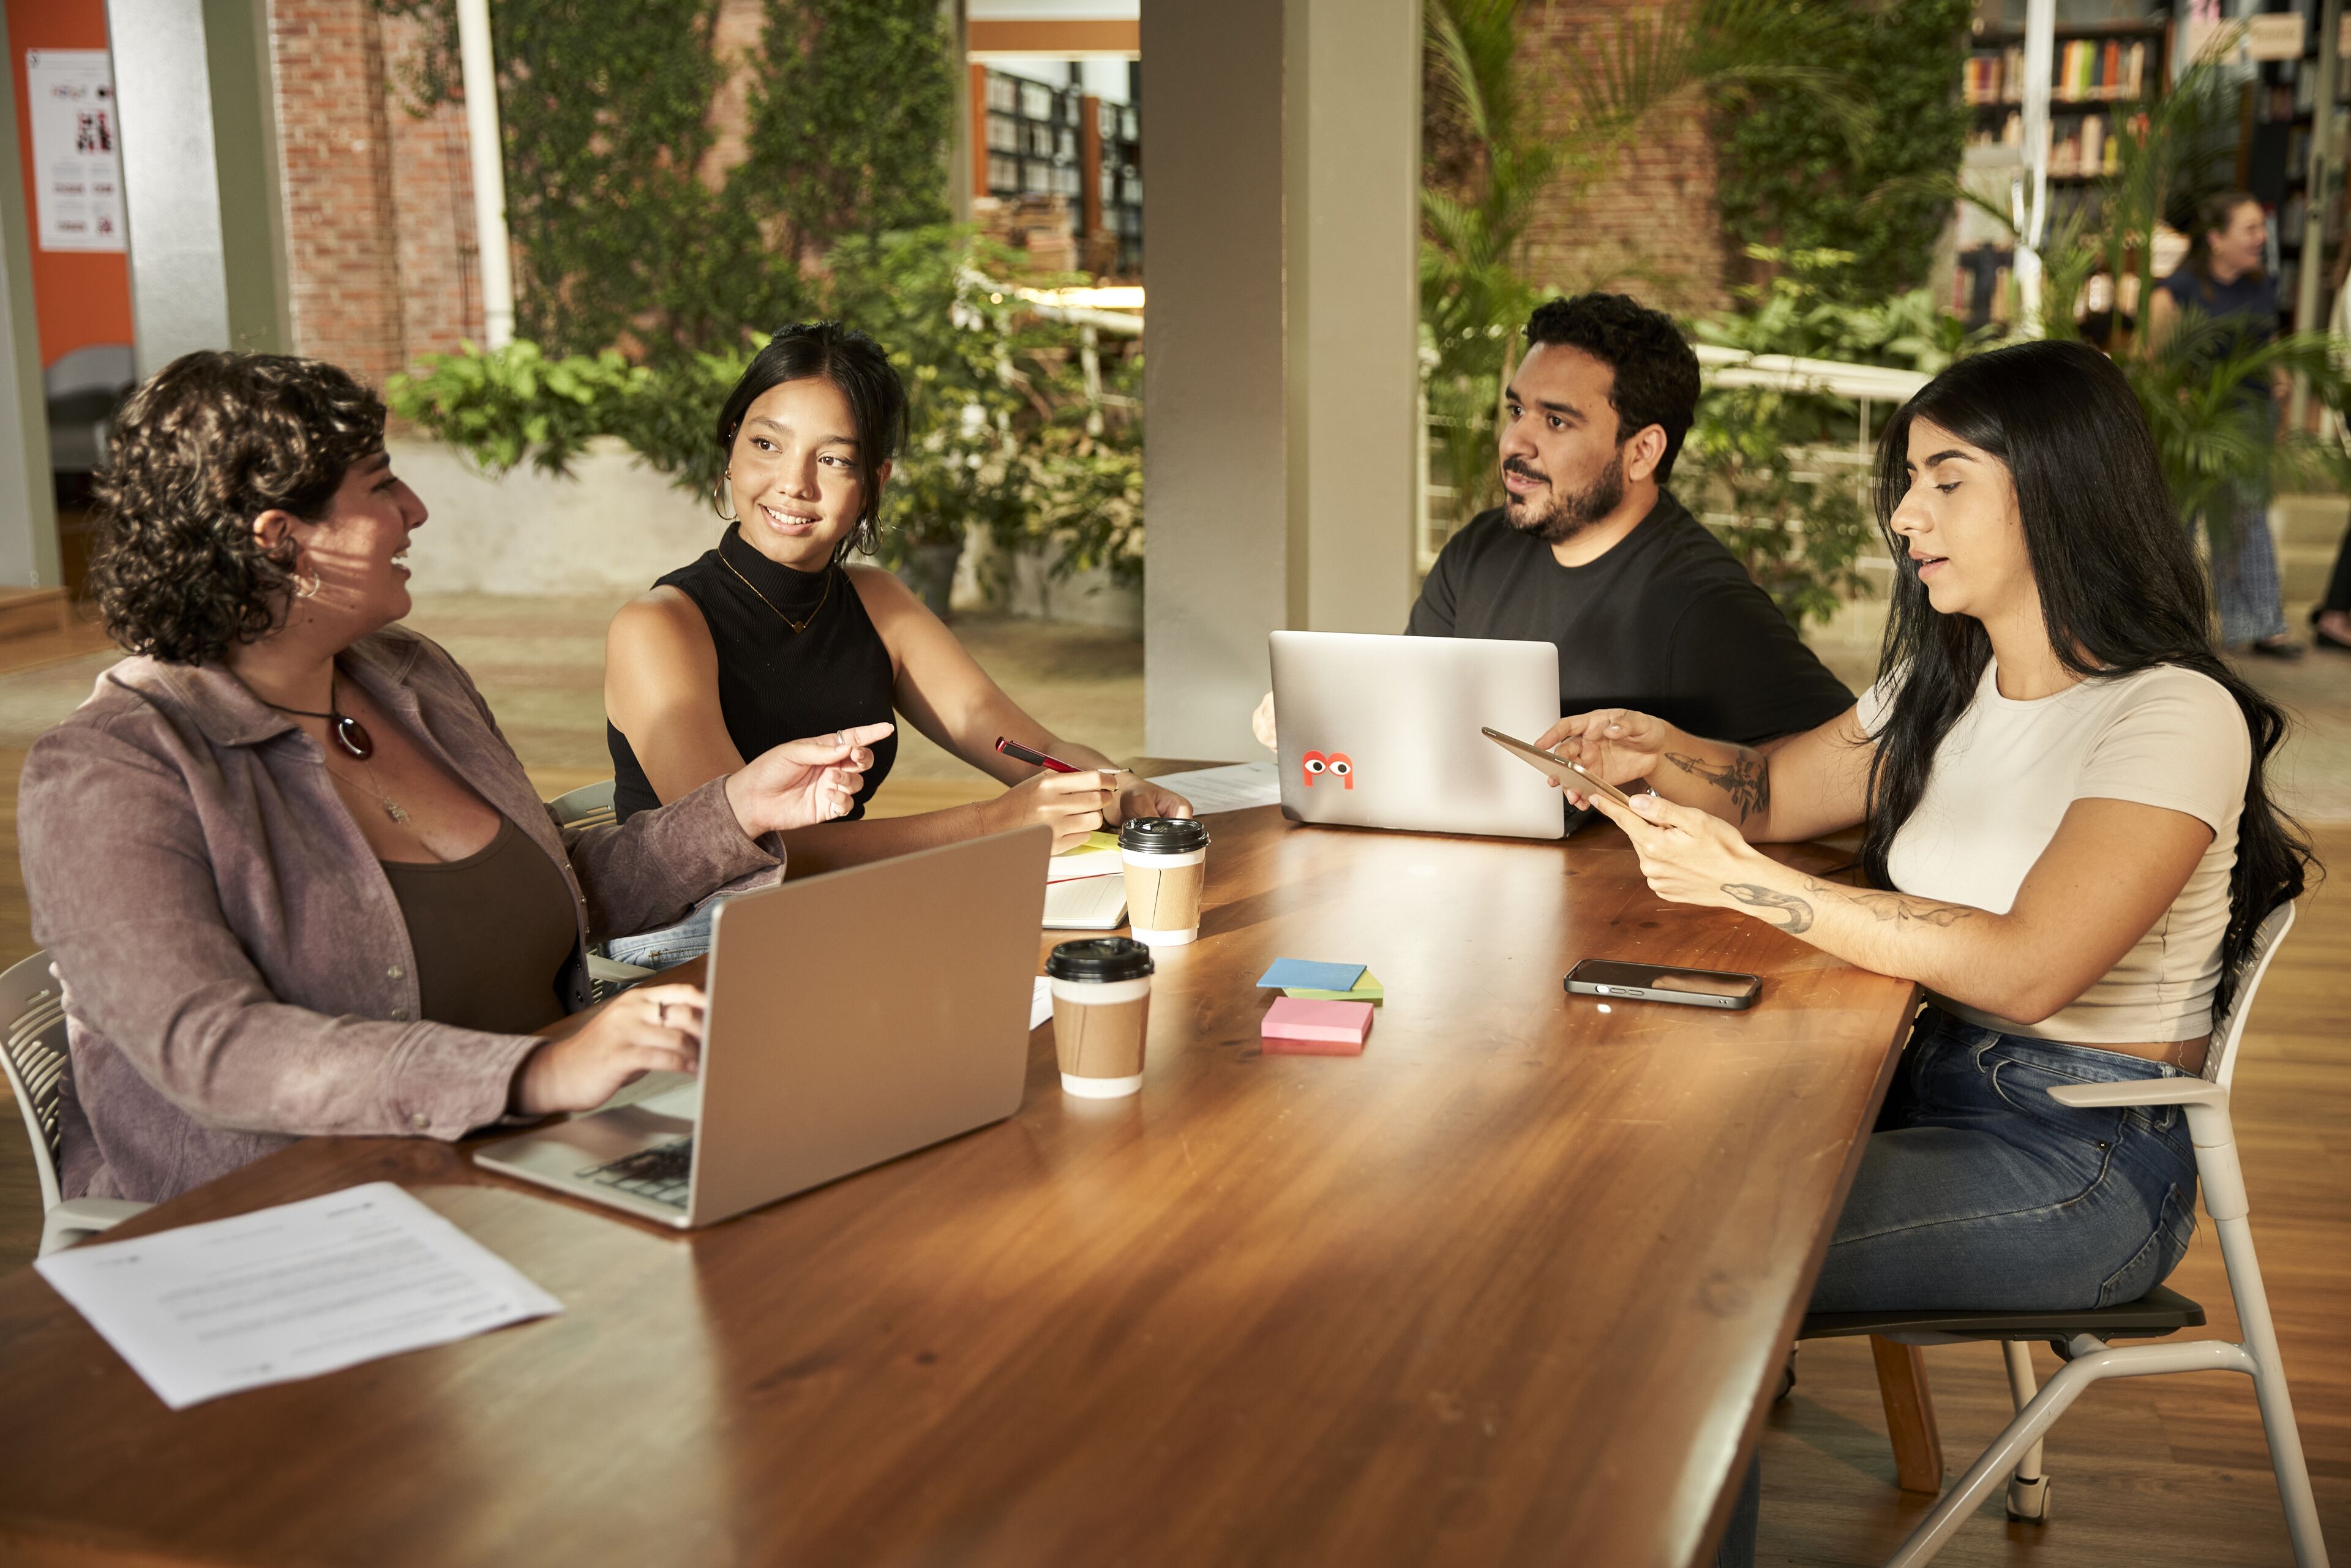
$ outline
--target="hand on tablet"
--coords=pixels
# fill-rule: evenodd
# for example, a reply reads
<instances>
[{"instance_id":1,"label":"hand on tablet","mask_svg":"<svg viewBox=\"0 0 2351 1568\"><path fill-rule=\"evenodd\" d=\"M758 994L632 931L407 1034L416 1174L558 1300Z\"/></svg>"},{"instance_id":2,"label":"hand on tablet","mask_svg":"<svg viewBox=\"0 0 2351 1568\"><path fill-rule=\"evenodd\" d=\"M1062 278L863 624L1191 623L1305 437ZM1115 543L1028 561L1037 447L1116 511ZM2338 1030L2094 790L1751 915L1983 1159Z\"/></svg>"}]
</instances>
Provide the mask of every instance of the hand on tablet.
<instances>
[{"instance_id":1,"label":"hand on tablet","mask_svg":"<svg viewBox=\"0 0 2351 1568\"><path fill-rule=\"evenodd\" d=\"M1622 786L1652 776L1675 730L1659 719L1629 709L1610 708L1563 717L1533 743L1577 763L1609 782ZM1592 803L1574 789L1568 789L1569 800L1580 809Z\"/></svg>"},{"instance_id":2,"label":"hand on tablet","mask_svg":"<svg viewBox=\"0 0 2351 1568\"><path fill-rule=\"evenodd\" d=\"M1698 808L1677 805L1656 795L1641 795L1628 807L1597 797L1592 804L1624 830L1637 853L1641 871L1654 894L1669 903L1742 909L1754 914L1752 892L1782 870L1749 845L1732 825ZM1748 889L1750 896L1743 899L1730 892L1733 887Z\"/></svg>"}]
</instances>

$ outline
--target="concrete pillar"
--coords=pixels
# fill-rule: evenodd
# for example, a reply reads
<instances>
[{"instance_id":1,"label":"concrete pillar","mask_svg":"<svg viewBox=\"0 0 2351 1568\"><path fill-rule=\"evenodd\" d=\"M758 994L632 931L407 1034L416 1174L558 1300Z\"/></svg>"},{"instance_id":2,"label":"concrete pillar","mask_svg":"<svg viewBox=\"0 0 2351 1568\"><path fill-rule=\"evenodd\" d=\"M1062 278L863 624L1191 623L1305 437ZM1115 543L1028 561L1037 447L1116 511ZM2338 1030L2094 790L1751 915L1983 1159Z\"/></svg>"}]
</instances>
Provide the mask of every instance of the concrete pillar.
<instances>
[{"instance_id":1,"label":"concrete pillar","mask_svg":"<svg viewBox=\"0 0 2351 1568\"><path fill-rule=\"evenodd\" d=\"M13 70L0 68L0 166L9 176L0 180L0 586L54 588L62 581L36 309L30 274L32 235L23 182L15 173L22 165ZM13 59L5 11L0 9L0 64Z\"/></svg>"},{"instance_id":2,"label":"concrete pillar","mask_svg":"<svg viewBox=\"0 0 2351 1568\"><path fill-rule=\"evenodd\" d=\"M123 181L138 367L143 377L183 352L206 347L283 351L290 342L282 204L279 199L274 103L263 0L108 0L108 22L121 130Z\"/></svg>"},{"instance_id":3,"label":"concrete pillar","mask_svg":"<svg viewBox=\"0 0 2351 1568\"><path fill-rule=\"evenodd\" d=\"M1418 0L1144 0L1142 17L1149 340L1146 359L1146 749L1158 756L1241 758L1263 755L1249 736L1248 715L1268 683L1266 635L1276 628L1400 632L1412 601L1417 442L1416 273L1420 42Z\"/></svg>"}]
</instances>

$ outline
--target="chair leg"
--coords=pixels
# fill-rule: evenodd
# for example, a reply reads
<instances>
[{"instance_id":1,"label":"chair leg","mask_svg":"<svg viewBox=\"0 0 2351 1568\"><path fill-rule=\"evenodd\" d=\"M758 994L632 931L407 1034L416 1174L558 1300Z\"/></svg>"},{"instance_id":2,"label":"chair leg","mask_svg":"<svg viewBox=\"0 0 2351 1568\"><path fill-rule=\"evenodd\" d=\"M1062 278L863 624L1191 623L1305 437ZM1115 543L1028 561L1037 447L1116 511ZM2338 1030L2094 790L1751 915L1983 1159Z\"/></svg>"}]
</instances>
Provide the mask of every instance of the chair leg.
<instances>
[{"instance_id":1,"label":"chair leg","mask_svg":"<svg viewBox=\"0 0 2351 1568\"><path fill-rule=\"evenodd\" d=\"M2241 1217L2214 1221L2244 1337L2244 1349L2253 1363L2254 1387L2298 1568L2325 1568L2328 1561L2267 1300L2247 1220Z\"/></svg>"},{"instance_id":2,"label":"chair leg","mask_svg":"<svg viewBox=\"0 0 2351 1568\"><path fill-rule=\"evenodd\" d=\"M1872 1334L1870 1343L1896 1466L1897 1484L1902 1490L1935 1495L1942 1490L1944 1460L1921 1349Z\"/></svg>"},{"instance_id":3,"label":"chair leg","mask_svg":"<svg viewBox=\"0 0 2351 1568\"><path fill-rule=\"evenodd\" d=\"M2007 1490L2007 1515L2012 1521L2045 1524L2049 1502L2049 1480L2043 1469L2043 1443L2036 1439L2011 1474ZM2002 1341L2001 1347L2015 1410L2021 1415L2037 1393L2029 1344L2016 1341Z\"/></svg>"},{"instance_id":4,"label":"chair leg","mask_svg":"<svg viewBox=\"0 0 2351 1568\"><path fill-rule=\"evenodd\" d=\"M2103 1379L2222 1369L2253 1375L2258 1369L2242 1346L2213 1339L2115 1350L2088 1335L2081 1335L2069 1345L2071 1359L2032 1399L2027 1406L1919 1524L1889 1562L1889 1568L1917 1568L1930 1560L2007 1474L2014 1470L2029 1449L2038 1445L2049 1428L2090 1384Z\"/></svg>"}]
</instances>

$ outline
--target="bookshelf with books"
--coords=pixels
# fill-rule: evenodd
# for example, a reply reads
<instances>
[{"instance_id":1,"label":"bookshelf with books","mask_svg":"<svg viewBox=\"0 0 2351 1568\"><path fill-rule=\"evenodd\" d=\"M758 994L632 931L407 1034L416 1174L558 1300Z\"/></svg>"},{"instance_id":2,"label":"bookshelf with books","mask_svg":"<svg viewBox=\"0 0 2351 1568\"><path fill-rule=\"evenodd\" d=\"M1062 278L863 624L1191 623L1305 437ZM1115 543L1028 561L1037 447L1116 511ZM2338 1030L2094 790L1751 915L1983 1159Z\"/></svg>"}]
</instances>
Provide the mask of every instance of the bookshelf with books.
<instances>
[{"instance_id":1,"label":"bookshelf with books","mask_svg":"<svg viewBox=\"0 0 2351 1568\"><path fill-rule=\"evenodd\" d=\"M2119 133L2131 126L2167 81L2168 22L2162 18L2068 21L2062 14L2054 33L2047 135L2050 226L2061 227L2077 208L2096 202L2101 185L2119 172ZM2020 17L2005 16L2006 7L1985 5L1976 21L1960 89L1972 118L1963 179L1988 197L2002 179L2030 166L2023 132L2026 41ZM2006 319L2006 287L2013 268L2012 245L2004 228L1963 203L1950 296L1952 310L1977 324Z\"/></svg>"},{"instance_id":2,"label":"bookshelf with books","mask_svg":"<svg viewBox=\"0 0 2351 1568\"><path fill-rule=\"evenodd\" d=\"M2290 323L2295 311L2301 274L2306 264L2322 267L2322 279L2331 281L2331 263L2338 252L2346 226L2341 180L2337 179L2321 214L2321 256L2308 259L2303 255L2311 193L2307 184L2312 140L2317 130L2315 93L2319 47L2318 29L2306 21L2301 58L2263 62L2250 94L2252 127L2240 151L2239 183L2262 202L2269 212L2277 262L2276 276L2282 311ZM2351 53L2337 68L2335 113L2340 117L2351 96Z\"/></svg>"}]
</instances>

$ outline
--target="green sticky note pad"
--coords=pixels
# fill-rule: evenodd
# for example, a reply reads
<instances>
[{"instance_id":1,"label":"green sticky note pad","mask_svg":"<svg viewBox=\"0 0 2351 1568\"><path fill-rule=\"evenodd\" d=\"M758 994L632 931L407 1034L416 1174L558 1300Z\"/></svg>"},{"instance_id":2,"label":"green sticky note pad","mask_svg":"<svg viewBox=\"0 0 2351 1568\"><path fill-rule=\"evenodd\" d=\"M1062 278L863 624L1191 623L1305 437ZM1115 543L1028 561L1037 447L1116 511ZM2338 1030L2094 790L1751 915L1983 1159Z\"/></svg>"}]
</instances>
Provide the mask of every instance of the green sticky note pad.
<instances>
[{"instance_id":1,"label":"green sticky note pad","mask_svg":"<svg viewBox=\"0 0 2351 1568\"><path fill-rule=\"evenodd\" d=\"M1353 988L1346 990L1310 988L1285 988L1284 994L1303 999L1366 1001L1376 1007L1384 1003L1384 987L1377 977L1367 970L1361 977Z\"/></svg>"}]
</instances>

